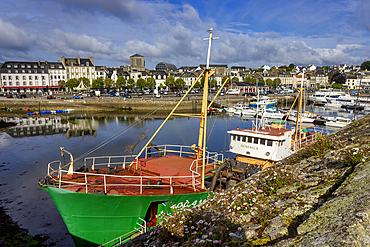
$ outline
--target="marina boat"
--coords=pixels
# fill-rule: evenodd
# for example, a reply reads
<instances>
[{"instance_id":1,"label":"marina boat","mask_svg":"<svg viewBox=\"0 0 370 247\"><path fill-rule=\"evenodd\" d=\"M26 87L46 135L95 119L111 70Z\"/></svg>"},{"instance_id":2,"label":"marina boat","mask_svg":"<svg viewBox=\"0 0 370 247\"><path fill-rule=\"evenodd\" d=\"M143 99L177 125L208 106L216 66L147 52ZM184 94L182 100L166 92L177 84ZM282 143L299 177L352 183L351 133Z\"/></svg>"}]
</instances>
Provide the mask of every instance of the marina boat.
<instances>
[{"instance_id":1,"label":"marina boat","mask_svg":"<svg viewBox=\"0 0 370 247\"><path fill-rule=\"evenodd\" d=\"M338 117L328 117L330 118L326 118L325 126L341 128L346 126L352 122L352 120L348 118Z\"/></svg>"},{"instance_id":2,"label":"marina boat","mask_svg":"<svg viewBox=\"0 0 370 247\"><path fill-rule=\"evenodd\" d=\"M345 93L343 92L334 92L331 90L320 90L309 96L309 101L314 103L323 104L327 103L329 98L329 100L333 100L345 95Z\"/></svg>"},{"instance_id":3,"label":"marina boat","mask_svg":"<svg viewBox=\"0 0 370 247\"><path fill-rule=\"evenodd\" d=\"M285 115L286 114L284 114L278 110L276 109L263 109L261 113L258 113L258 116L261 117L271 119L277 119L282 120Z\"/></svg>"},{"instance_id":4,"label":"marina boat","mask_svg":"<svg viewBox=\"0 0 370 247\"><path fill-rule=\"evenodd\" d=\"M258 112L256 110L249 107L244 107L242 111L242 116L256 116L254 115Z\"/></svg>"},{"instance_id":5,"label":"marina boat","mask_svg":"<svg viewBox=\"0 0 370 247\"><path fill-rule=\"evenodd\" d=\"M321 116L319 116L319 115L305 111L304 113L301 113L300 121L303 123L312 123ZM297 120L297 112L293 113L292 113L286 118L290 121L296 122Z\"/></svg>"},{"instance_id":6,"label":"marina boat","mask_svg":"<svg viewBox=\"0 0 370 247\"><path fill-rule=\"evenodd\" d=\"M250 103L250 107L257 108L255 107L262 108L266 107L264 108L276 107L276 105L278 101L278 99L271 100L268 96L263 96L255 101L251 101Z\"/></svg>"},{"instance_id":7,"label":"marina boat","mask_svg":"<svg viewBox=\"0 0 370 247\"><path fill-rule=\"evenodd\" d=\"M209 56L212 37L212 32L210 32L207 62L206 68L185 94L159 128L137 155L117 156L85 157L82 167L75 169L75 160L70 152L61 146L63 162L58 160L48 163L46 177L39 180L39 186L47 192L57 207L74 241L77 246L95 246L99 245L112 246L129 240L139 234L145 232L148 226L154 226L161 216L160 212L171 213L174 208L179 209L194 207L213 195L206 187L206 176L211 176L213 171L223 161L223 154L206 150L207 111L209 107L207 100L208 94L208 78L215 73L209 69ZM151 143L153 139L166 122L172 115L191 116L200 118L199 138L197 145L190 146L162 145L157 146ZM177 108L193 88L195 84L203 75L205 76L202 109L200 114L174 114ZM227 79L221 88L226 84Z\"/></svg>"}]
</instances>

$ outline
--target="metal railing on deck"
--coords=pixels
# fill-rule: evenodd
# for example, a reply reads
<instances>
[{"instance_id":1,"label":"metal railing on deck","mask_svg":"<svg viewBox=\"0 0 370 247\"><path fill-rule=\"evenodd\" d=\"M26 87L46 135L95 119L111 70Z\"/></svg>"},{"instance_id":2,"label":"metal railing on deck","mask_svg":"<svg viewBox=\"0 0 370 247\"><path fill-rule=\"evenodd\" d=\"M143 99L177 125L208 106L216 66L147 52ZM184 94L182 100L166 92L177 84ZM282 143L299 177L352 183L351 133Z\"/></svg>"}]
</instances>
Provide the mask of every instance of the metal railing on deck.
<instances>
[{"instance_id":1,"label":"metal railing on deck","mask_svg":"<svg viewBox=\"0 0 370 247\"><path fill-rule=\"evenodd\" d=\"M71 177L76 176L73 181L70 177L63 177L63 175L68 174L68 166L61 167L61 161L54 161L48 164L48 175L51 176L57 173L58 181L57 187L61 188L74 185L85 187L85 193L102 193L106 194L110 187L120 186L120 188L125 187L138 188L141 195L146 188L169 188L171 194L173 195L174 187L192 187L195 191L197 187L201 185L200 177L201 179L202 159L194 159L189 168L192 175L184 176L166 176L144 175L130 176L126 175L122 176L113 174L103 174L84 172L80 172L74 171ZM85 158L84 163L85 167L89 167L93 170L100 168L107 168L108 170L115 170L117 166L125 169L133 160L135 156L131 155L129 156L111 156L89 157ZM195 153L190 151L193 148L189 146L163 145L161 150L158 146L158 155L167 155L171 153L176 153L181 157L188 156ZM211 170L216 168L223 161L223 154L219 154L215 152L210 152L206 151L206 170ZM89 191L89 186L94 187L95 191ZM97 187L102 187L101 192L96 191ZM112 181L115 179L120 179L119 183ZM138 166L138 162L137 160L133 162ZM58 169L52 166L58 164ZM148 157L148 152L146 152L146 157ZM151 184L151 182L156 182L155 184ZM113 182L110 182L106 180L110 180ZM124 182L126 181L133 181L131 182ZM110 167L115 166L115 168Z\"/></svg>"}]
</instances>

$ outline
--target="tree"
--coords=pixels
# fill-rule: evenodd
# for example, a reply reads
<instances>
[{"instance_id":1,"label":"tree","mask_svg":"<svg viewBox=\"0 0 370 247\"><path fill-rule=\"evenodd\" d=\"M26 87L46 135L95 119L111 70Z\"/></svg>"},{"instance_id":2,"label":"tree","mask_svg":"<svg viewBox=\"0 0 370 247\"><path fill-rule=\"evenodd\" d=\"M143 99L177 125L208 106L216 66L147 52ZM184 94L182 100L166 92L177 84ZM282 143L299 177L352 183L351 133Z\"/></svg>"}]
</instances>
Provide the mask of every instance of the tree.
<instances>
[{"instance_id":1,"label":"tree","mask_svg":"<svg viewBox=\"0 0 370 247\"><path fill-rule=\"evenodd\" d=\"M98 78L94 80L93 80L92 84L92 88L102 88L104 87L104 83L103 79L99 77L100 78Z\"/></svg>"},{"instance_id":2,"label":"tree","mask_svg":"<svg viewBox=\"0 0 370 247\"><path fill-rule=\"evenodd\" d=\"M167 87L172 88L176 85L174 85L174 81L175 81L173 76L171 74L168 78L167 76L165 83Z\"/></svg>"},{"instance_id":3,"label":"tree","mask_svg":"<svg viewBox=\"0 0 370 247\"><path fill-rule=\"evenodd\" d=\"M366 61L361 64L361 69L364 70L370 70L370 61Z\"/></svg>"},{"instance_id":4,"label":"tree","mask_svg":"<svg viewBox=\"0 0 370 247\"><path fill-rule=\"evenodd\" d=\"M160 83L159 85L159 89L163 90L161 89L164 87L163 83Z\"/></svg>"},{"instance_id":5,"label":"tree","mask_svg":"<svg viewBox=\"0 0 370 247\"><path fill-rule=\"evenodd\" d=\"M175 87L179 88L183 88L184 87L186 83L185 82L182 78L178 78L174 83Z\"/></svg>"},{"instance_id":6,"label":"tree","mask_svg":"<svg viewBox=\"0 0 370 247\"><path fill-rule=\"evenodd\" d=\"M265 85L266 84L264 80L262 79L261 78L258 82L258 84L262 84ZM257 78L252 78L255 79Z\"/></svg>"},{"instance_id":7,"label":"tree","mask_svg":"<svg viewBox=\"0 0 370 247\"><path fill-rule=\"evenodd\" d=\"M66 82L63 80L59 80L58 83L59 90L61 90L65 88L66 86Z\"/></svg>"},{"instance_id":8,"label":"tree","mask_svg":"<svg viewBox=\"0 0 370 247\"><path fill-rule=\"evenodd\" d=\"M77 79L75 78L71 78L73 79L69 79L66 83L66 86L69 88L73 89L73 88L78 86L79 83Z\"/></svg>"},{"instance_id":9,"label":"tree","mask_svg":"<svg viewBox=\"0 0 370 247\"><path fill-rule=\"evenodd\" d=\"M273 83L272 79L268 78L265 83L267 85L270 87L272 87Z\"/></svg>"},{"instance_id":10,"label":"tree","mask_svg":"<svg viewBox=\"0 0 370 247\"><path fill-rule=\"evenodd\" d=\"M126 81L124 77L123 76L119 76L117 79L116 83L116 87L119 88L121 88L125 86L126 85Z\"/></svg>"},{"instance_id":11,"label":"tree","mask_svg":"<svg viewBox=\"0 0 370 247\"><path fill-rule=\"evenodd\" d=\"M145 88L147 86L146 82L143 78L139 78L136 82L136 86L140 88L141 89Z\"/></svg>"},{"instance_id":12,"label":"tree","mask_svg":"<svg viewBox=\"0 0 370 247\"><path fill-rule=\"evenodd\" d=\"M343 84L335 83L332 85L333 90L334 89L342 89L343 88Z\"/></svg>"},{"instance_id":13,"label":"tree","mask_svg":"<svg viewBox=\"0 0 370 247\"><path fill-rule=\"evenodd\" d=\"M84 77L81 77L78 79L79 85L81 81L83 82L86 87L90 87L90 80L88 78Z\"/></svg>"},{"instance_id":14,"label":"tree","mask_svg":"<svg viewBox=\"0 0 370 247\"><path fill-rule=\"evenodd\" d=\"M156 82L154 78L152 77L148 77L146 80L146 84L148 88L154 88L156 86ZM162 86L163 88L163 85Z\"/></svg>"},{"instance_id":15,"label":"tree","mask_svg":"<svg viewBox=\"0 0 370 247\"><path fill-rule=\"evenodd\" d=\"M239 82L239 78L237 77L233 77L232 80L232 82Z\"/></svg>"},{"instance_id":16,"label":"tree","mask_svg":"<svg viewBox=\"0 0 370 247\"><path fill-rule=\"evenodd\" d=\"M217 80L213 80L215 79L209 81L209 86L210 88L214 88L217 87Z\"/></svg>"},{"instance_id":17,"label":"tree","mask_svg":"<svg viewBox=\"0 0 370 247\"><path fill-rule=\"evenodd\" d=\"M290 72L291 71L295 68L295 65L294 64L290 64L288 67Z\"/></svg>"},{"instance_id":18,"label":"tree","mask_svg":"<svg viewBox=\"0 0 370 247\"><path fill-rule=\"evenodd\" d=\"M335 72L331 78L330 82L333 83L333 82L336 83L345 84L346 80L346 78L343 74L339 72Z\"/></svg>"},{"instance_id":19,"label":"tree","mask_svg":"<svg viewBox=\"0 0 370 247\"><path fill-rule=\"evenodd\" d=\"M281 79L279 78L275 78L273 81L272 87L273 87L277 88L281 83Z\"/></svg>"},{"instance_id":20,"label":"tree","mask_svg":"<svg viewBox=\"0 0 370 247\"><path fill-rule=\"evenodd\" d=\"M126 86L130 89L134 88L135 86L135 81L131 78L130 77L127 81L127 82Z\"/></svg>"},{"instance_id":21,"label":"tree","mask_svg":"<svg viewBox=\"0 0 370 247\"><path fill-rule=\"evenodd\" d=\"M106 88L112 88L114 86L114 82L111 78L107 77L106 79L105 77L104 83Z\"/></svg>"}]
</instances>

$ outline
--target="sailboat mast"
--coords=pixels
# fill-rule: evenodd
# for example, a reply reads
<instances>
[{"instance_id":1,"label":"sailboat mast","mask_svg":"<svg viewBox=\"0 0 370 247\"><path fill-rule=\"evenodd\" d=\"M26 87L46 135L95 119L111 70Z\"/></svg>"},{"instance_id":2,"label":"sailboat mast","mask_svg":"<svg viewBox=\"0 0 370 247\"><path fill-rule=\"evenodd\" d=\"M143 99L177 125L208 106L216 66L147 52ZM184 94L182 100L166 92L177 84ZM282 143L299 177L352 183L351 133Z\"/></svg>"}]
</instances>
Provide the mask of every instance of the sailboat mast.
<instances>
[{"instance_id":1,"label":"sailboat mast","mask_svg":"<svg viewBox=\"0 0 370 247\"><path fill-rule=\"evenodd\" d=\"M208 49L207 59L207 63L206 68L204 72L205 77L203 91L203 98L201 112L201 116L199 132L198 146L197 155L197 159L203 158L202 161L202 188L204 189L205 170L206 150L206 133L207 119L208 101L207 103L208 97L208 83L210 72L209 65L211 46L211 41L214 39L218 39L216 38L212 38L212 32L213 28L212 28L208 30L210 33L210 37L204 40L209 40Z\"/></svg>"}]
</instances>

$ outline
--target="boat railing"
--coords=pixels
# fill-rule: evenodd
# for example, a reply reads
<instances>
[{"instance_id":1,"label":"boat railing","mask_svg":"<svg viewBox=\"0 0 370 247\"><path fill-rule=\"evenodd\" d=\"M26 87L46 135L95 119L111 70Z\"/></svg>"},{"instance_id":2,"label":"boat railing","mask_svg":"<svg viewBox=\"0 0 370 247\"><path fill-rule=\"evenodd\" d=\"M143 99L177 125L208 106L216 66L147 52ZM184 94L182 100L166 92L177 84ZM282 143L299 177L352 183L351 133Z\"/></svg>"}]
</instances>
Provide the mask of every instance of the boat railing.
<instances>
[{"instance_id":1,"label":"boat railing","mask_svg":"<svg viewBox=\"0 0 370 247\"><path fill-rule=\"evenodd\" d=\"M139 220L143 221L143 224L137 223L139 222L135 223L140 227L135 227L134 230L133 230L122 235L114 239L99 246L99 247L108 246L112 246L110 247L117 246L118 246L132 239L133 239L133 235L135 238L137 234L141 234L145 233L147 229L146 226L146 221L142 219L139 216Z\"/></svg>"},{"instance_id":2,"label":"boat railing","mask_svg":"<svg viewBox=\"0 0 370 247\"><path fill-rule=\"evenodd\" d=\"M151 176L153 175L137 176L119 175L113 174L82 172L73 171L72 176L69 171L62 168L58 170L58 175L54 175L57 179L53 180L58 182L53 186L58 186L59 188L63 188L73 186L85 187L85 193L107 194L108 190L113 187L126 188L137 188L139 193L142 194L148 187L160 189L163 188L169 188L172 195L175 187L191 187L195 189L201 184L200 179L200 174L195 172L191 175L171 176ZM89 191L89 187L94 187L95 190ZM150 181L158 181L154 185ZM115 182L119 179L119 183ZM100 187L103 189L96 189ZM114 172L114 169L110 170ZM68 175L70 176L63 176Z\"/></svg>"},{"instance_id":3,"label":"boat railing","mask_svg":"<svg viewBox=\"0 0 370 247\"><path fill-rule=\"evenodd\" d=\"M293 142L293 152L297 151L311 143L315 142L317 137L317 133L316 132L310 135L306 136L306 138L303 138L299 140Z\"/></svg>"},{"instance_id":4,"label":"boat railing","mask_svg":"<svg viewBox=\"0 0 370 247\"><path fill-rule=\"evenodd\" d=\"M55 160L57 161L53 161L48 164L48 169L47 174L48 176L52 176L53 174L58 173L61 168L61 161L59 160ZM58 168L56 170L55 166L53 169L54 164L58 164Z\"/></svg>"},{"instance_id":5,"label":"boat railing","mask_svg":"<svg viewBox=\"0 0 370 247\"><path fill-rule=\"evenodd\" d=\"M124 168L128 166L132 163L137 165L138 164L137 160L134 160L135 156L136 155L127 155L125 156L104 156L88 157L84 158L84 166L87 167L91 167L91 170L99 169L99 167L103 167L105 168L113 166L118 166Z\"/></svg>"}]
</instances>

